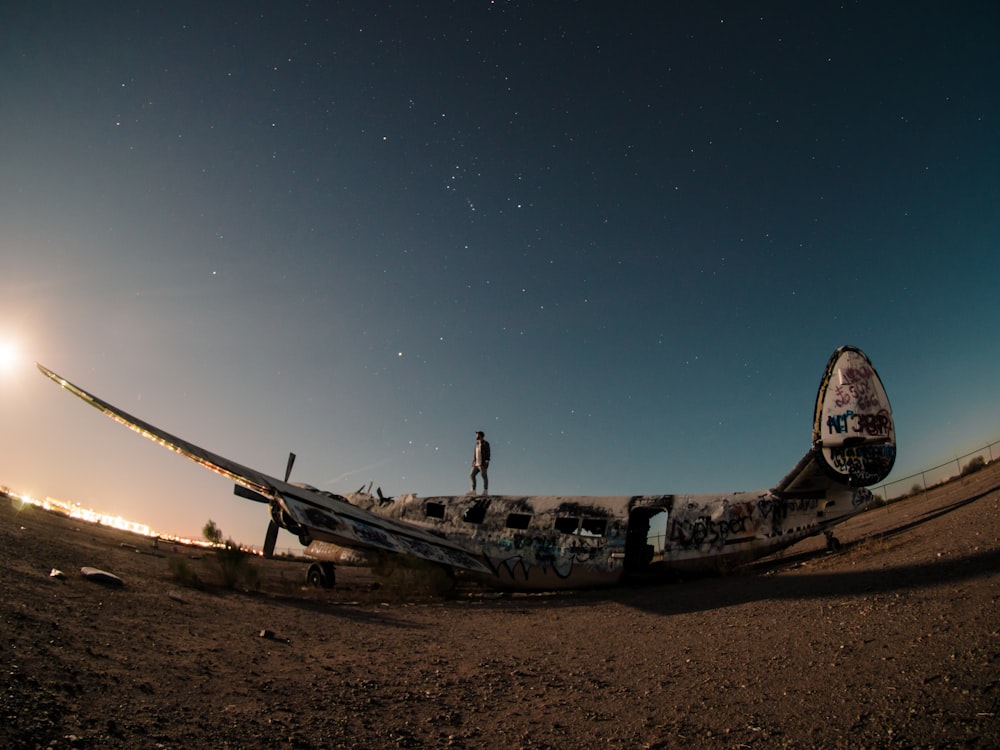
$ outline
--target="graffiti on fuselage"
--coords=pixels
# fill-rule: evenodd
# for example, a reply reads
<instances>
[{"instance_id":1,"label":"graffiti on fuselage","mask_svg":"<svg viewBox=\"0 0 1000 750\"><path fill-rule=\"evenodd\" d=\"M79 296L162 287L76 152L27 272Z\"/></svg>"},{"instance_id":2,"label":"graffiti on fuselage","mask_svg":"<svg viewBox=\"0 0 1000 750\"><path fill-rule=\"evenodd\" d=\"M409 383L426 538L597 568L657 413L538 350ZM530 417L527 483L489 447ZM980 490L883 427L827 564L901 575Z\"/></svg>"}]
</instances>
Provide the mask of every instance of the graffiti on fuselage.
<instances>
[{"instance_id":1,"label":"graffiti on fuselage","mask_svg":"<svg viewBox=\"0 0 1000 750\"><path fill-rule=\"evenodd\" d=\"M850 434L873 437L884 437L890 434L893 426L891 417L887 410L883 409L876 413L858 413L850 409L840 414L832 414L828 415L826 424L829 434Z\"/></svg>"},{"instance_id":2,"label":"graffiti on fuselage","mask_svg":"<svg viewBox=\"0 0 1000 750\"><path fill-rule=\"evenodd\" d=\"M560 578L569 578L578 564L603 567L610 572L615 567L608 552L615 548L624 549L624 542L615 542L615 536L584 536L577 534L516 534L502 536L490 545L487 557L495 561L497 567L505 569L512 574L517 569L526 580L535 572L543 576L551 572Z\"/></svg>"},{"instance_id":3,"label":"graffiti on fuselage","mask_svg":"<svg viewBox=\"0 0 1000 750\"><path fill-rule=\"evenodd\" d=\"M681 548L700 548L704 545L714 548L722 548L731 536L745 537L752 525L752 508L750 503L742 503L732 504L725 499L721 513L713 518L706 506L697 507L691 504L684 511L675 514L669 523L668 542Z\"/></svg>"},{"instance_id":4,"label":"graffiti on fuselage","mask_svg":"<svg viewBox=\"0 0 1000 750\"><path fill-rule=\"evenodd\" d=\"M734 502L724 498L720 506L713 502L707 502L701 505L689 503L686 508L676 509L668 525L668 542L672 547L683 550L701 549L706 550L720 550L728 544L750 541L761 536L772 537L781 535L785 522L791 513L813 511L818 508L819 500L814 498L784 498L768 494L753 500Z\"/></svg>"},{"instance_id":5,"label":"graffiti on fuselage","mask_svg":"<svg viewBox=\"0 0 1000 750\"><path fill-rule=\"evenodd\" d=\"M826 448L829 466L854 486L874 484L884 478L890 471L895 461L894 425L890 411L882 404L872 379L873 374L868 367L844 369L845 383L835 387L833 403L836 408L850 407L841 412L827 413L825 426L827 435L836 437L838 441L861 443L852 445L832 444ZM879 438L884 439L882 444L872 444L873 437L879 443Z\"/></svg>"},{"instance_id":6,"label":"graffiti on fuselage","mask_svg":"<svg viewBox=\"0 0 1000 750\"><path fill-rule=\"evenodd\" d=\"M353 532L357 539L370 545L394 552L402 552L446 565L456 565L470 570L481 566L472 556L460 550L442 545L430 544L414 537L403 534L392 534L371 525L355 519L345 519L347 525Z\"/></svg>"},{"instance_id":7,"label":"graffiti on fuselage","mask_svg":"<svg viewBox=\"0 0 1000 750\"><path fill-rule=\"evenodd\" d=\"M829 459L832 466L838 471L848 475L854 485L870 485L882 480L888 473L894 463L896 450L895 445L862 445L856 446L832 447L829 451Z\"/></svg>"},{"instance_id":8,"label":"graffiti on fuselage","mask_svg":"<svg viewBox=\"0 0 1000 750\"><path fill-rule=\"evenodd\" d=\"M881 405L879 393L874 384L877 380L877 376L871 366L866 363L862 363L855 366L845 367L840 370L841 383L833 386L834 405L839 408L852 405L863 410L878 409Z\"/></svg>"},{"instance_id":9,"label":"graffiti on fuselage","mask_svg":"<svg viewBox=\"0 0 1000 750\"><path fill-rule=\"evenodd\" d=\"M498 576L515 580L544 579L553 576L563 579L572 577L583 565L588 571L604 575L622 569L625 545L623 515L615 512L613 506L566 501L539 510L534 498L494 496L456 496L421 498L411 494L397 498L389 504L377 503L369 495L352 495L353 502L384 517L417 524L481 555ZM423 544L402 535L379 536L380 530L354 527L359 537L367 535L367 541L388 548L392 543L401 548L413 544ZM432 546L438 559L445 563L445 556L462 554L455 550Z\"/></svg>"}]
</instances>

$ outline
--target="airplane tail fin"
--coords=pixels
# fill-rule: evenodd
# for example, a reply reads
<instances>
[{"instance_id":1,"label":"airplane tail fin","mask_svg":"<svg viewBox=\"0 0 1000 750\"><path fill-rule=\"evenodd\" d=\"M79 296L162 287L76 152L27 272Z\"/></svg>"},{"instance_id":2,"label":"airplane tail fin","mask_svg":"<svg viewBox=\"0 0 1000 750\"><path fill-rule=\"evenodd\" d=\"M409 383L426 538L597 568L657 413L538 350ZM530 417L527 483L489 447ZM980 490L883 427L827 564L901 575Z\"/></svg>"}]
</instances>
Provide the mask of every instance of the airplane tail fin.
<instances>
[{"instance_id":1,"label":"airplane tail fin","mask_svg":"<svg viewBox=\"0 0 1000 750\"><path fill-rule=\"evenodd\" d=\"M858 347L842 346L834 352L828 363L818 391L814 414L811 450L775 489L780 492L806 492L824 489L831 484L861 487L873 485L885 479L892 469L896 454L896 443L892 410L882 382L868 357Z\"/></svg>"}]
</instances>

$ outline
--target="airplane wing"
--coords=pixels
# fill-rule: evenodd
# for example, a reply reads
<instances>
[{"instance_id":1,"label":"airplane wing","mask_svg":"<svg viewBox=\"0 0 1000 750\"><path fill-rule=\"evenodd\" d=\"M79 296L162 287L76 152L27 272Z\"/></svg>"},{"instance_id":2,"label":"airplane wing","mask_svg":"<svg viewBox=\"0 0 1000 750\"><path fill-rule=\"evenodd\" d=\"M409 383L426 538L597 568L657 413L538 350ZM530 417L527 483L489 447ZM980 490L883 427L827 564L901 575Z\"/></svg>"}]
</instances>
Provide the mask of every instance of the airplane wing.
<instances>
[{"instance_id":1,"label":"airplane wing","mask_svg":"<svg viewBox=\"0 0 1000 750\"><path fill-rule=\"evenodd\" d=\"M349 503L346 498L286 482L257 471L183 440L118 408L77 386L40 364L35 364L42 373L62 387L114 420L169 449L235 482L265 500L279 503L282 509L295 524L307 530L309 537L348 546L380 549L414 556L447 565L490 574L491 570L479 556L446 539L407 523L384 518Z\"/></svg>"}]
</instances>

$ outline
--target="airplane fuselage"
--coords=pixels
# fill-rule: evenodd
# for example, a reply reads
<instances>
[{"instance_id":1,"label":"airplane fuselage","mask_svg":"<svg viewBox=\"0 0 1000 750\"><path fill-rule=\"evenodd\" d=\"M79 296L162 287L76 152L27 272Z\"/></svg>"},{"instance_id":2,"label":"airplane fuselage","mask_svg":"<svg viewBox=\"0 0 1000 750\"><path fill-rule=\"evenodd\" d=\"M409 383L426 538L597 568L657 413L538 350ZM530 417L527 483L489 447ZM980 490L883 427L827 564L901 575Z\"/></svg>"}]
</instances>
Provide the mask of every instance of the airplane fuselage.
<instances>
[{"instance_id":1,"label":"airplane fuselage","mask_svg":"<svg viewBox=\"0 0 1000 750\"><path fill-rule=\"evenodd\" d=\"M677 572L725 572L735 566L772 554L870 507L873 497L869 490L842 487L811 496L783 497L769 490L751 493L591 497L507 496L453 496L421 497L410 493L385 502L365 493L345 496L345 500L372 513L418 527L454 543L485 562L490 570L464 574L498 589L545 590L614 585L625 578L671 575ZM323 546L318 545L307 552L321 559Z\"/></svg>"},{"instance_id":2,"label":"airplane fuselage","mask_svg":"<svg viewBox=\"0 0 1000 750\"><path fill-rule=\"evenodd\" d=\"M890 472L897 454L891 408L883 386L868 357L854 346L837 348L827 363L815 403L811 446L804 457L773 489L750 493L597 497L569 496L474 496L420 497L411 493L388 499L365 492L342 495L287 481L295 455L291 455L282 480L197 446L120 409L38 365L44 375L117 422L236 483L238 496L269 505L271 517L264 552L272 553L279 528L285 528L310 547L315 542L381 554L397 554L442 565L499 588L538 590L614 585L624 577L678 571L724 570L768 555L824 530L871 506L873 497L865 487L883 480Z\"/></svg>"}]
</instances>

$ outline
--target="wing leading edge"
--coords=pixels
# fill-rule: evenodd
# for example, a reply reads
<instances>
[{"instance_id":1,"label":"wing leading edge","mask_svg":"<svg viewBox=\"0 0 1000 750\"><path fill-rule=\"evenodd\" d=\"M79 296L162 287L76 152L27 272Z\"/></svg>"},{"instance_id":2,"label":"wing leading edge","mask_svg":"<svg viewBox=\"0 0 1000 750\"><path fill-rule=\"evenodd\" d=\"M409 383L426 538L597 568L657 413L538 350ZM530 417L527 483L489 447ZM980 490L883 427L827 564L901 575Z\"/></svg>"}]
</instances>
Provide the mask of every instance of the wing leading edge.
<instances>
[{"instance_id":1,"label":"wing leading edge","mask_svg":"<svg viewBox=\"0 0 1000 750\"><path fill-rule=\"evenodd\" d=\"M272 489L273 481L269 482L270 477L183 440L114 406L68 381L39 363L35 364L41 372L59 385L117 422L169 449L251 490L269 497L273 494Z\"/></svg>"},{"instance_id":2,"label":"wing leading edge","mask_svg":"<svg viewBox=\"0 0 1000 750\"><path fill-rule=\"evenodd\" d=\"M493 572L477 555L457 545L404 522L387 519L352 505L344 498L286 482L257 471L188 442L130 414L77 386L37 362L37 367L45 376L115 421L153 441L231 480L270 501L279 503L284 511L313 537L361 548L374 548L411 555L432 561L484 573Z\"/></svg>"}]
</instances>

